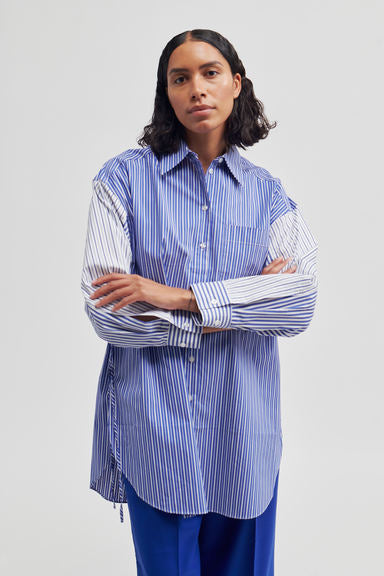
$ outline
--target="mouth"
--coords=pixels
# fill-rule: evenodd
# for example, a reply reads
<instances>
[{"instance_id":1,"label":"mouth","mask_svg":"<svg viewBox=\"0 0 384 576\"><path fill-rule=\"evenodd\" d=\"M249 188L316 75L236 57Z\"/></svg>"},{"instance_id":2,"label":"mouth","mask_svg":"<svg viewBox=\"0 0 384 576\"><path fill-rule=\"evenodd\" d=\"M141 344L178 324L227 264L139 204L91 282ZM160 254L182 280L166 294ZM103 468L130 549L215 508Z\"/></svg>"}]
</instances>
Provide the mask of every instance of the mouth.
<instances>
[{"instance_id":1,"label":"mouth","mask_svg":"<svg viewBox=\"0 0 384 576\"><path fill-rule=\"evenodd\" d=\"M209 106L205 105L200 105L202 106L195 106L188 111L192 114L209 113L213 108Z\"/></svg>"}]
</instances>

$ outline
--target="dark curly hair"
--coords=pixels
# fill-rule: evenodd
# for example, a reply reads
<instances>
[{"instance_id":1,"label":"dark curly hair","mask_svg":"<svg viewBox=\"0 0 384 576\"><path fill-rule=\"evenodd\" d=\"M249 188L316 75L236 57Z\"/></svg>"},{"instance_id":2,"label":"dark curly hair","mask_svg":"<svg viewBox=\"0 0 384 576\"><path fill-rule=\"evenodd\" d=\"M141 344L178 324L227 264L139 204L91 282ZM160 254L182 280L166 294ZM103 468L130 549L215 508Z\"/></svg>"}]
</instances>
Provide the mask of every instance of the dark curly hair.
<instances>
[{"instance_id":1,"label":"dark curly hair","mask_svg":"<svg viewBox=\"0 0 384 576\"><path fill-rule=\"evenodd\" d=\"M170 103L166 92L167 82L167 71L169 59L173 51L187 40L191 40L207 42L219 50L229 64L233 75L239 73L241 77L241 90L239 95L234 101L233 109L226 122L224 135L226 146L235 145L244 149L265 138L268 134L270 129L276 127L276 122L270 124L265 116L262 102L256 98L251 80L247 78L244 66L231 43L219 33L208 29L195 29L183 32L173 37L164 48L159 61L157 75L157 81L154 110L150 124L146 125L141 136L137 141L140 146L150 145L156 157L177 151L181 138L184 138L184 126L179 122Z\"/></svg>"}]
</instances>

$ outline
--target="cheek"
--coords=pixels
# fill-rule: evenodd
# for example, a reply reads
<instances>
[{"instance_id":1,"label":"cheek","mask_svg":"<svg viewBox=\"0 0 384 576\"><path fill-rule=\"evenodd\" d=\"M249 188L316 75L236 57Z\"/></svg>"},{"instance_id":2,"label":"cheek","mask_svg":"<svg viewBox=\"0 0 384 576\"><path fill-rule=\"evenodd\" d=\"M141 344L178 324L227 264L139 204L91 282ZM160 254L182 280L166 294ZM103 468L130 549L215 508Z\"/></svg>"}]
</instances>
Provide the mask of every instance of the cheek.
<instances>
[{"instance_id":1,"label":"cheek","mask_svg":"<svg viewBox=\"0 0 384 576\"><path fill-rule=\"evenodd\" d=\"M222 111L229 115L232 110L234 103L233 89L231 83L221 87L219 93L218 91L219 100L221 103L220 107Z\"/></svg>"},{"instance_id":2,"label":"cheek","mask_svg":"<svg viewBox=\"0 0 384 576\"><path fill-rule=\"evenodd\" d=\"M173 98L169 99L171 105L175 113L178 118L183 115L184 105L183 107L182 99L179 97L171 97Z\"/></svg>"},{"instance_id":3,"label":"cheek","mask_svg":"<svg viewBox=\"0 0 384 576\"><path fill-rule=\"evenodd\" d=\"M233 98L232 93L223 101L221 108L222 111L225 116L228 117L231 113L233 108L234 102Z\"/></svg>"}]
</instances>

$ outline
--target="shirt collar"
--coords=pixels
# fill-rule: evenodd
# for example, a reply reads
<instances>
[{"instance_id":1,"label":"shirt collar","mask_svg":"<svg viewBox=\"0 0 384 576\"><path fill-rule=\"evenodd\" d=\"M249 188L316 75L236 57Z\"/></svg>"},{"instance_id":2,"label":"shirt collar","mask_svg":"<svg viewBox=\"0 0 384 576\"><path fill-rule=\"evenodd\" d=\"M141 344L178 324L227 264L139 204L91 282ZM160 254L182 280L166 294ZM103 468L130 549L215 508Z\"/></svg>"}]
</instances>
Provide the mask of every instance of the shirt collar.
<instances>
[{"instance_id":1,"label":"shirt collar","mask_svg":"<svg viewBox=\"0 0 384 576\"><path fill-rule=\"evenodd\" d=\"M160 170L162 175L169 171L176 166L188 155L194 155L197 159L197 154L191 150L189 148L184 139L180 138L180 145L177 151L172 153L160 156ZM240 153L235 145L231 145L226 153L222 155L230 171L240 185L243 185L243 178Z\"/></svg>"}]
</instances>

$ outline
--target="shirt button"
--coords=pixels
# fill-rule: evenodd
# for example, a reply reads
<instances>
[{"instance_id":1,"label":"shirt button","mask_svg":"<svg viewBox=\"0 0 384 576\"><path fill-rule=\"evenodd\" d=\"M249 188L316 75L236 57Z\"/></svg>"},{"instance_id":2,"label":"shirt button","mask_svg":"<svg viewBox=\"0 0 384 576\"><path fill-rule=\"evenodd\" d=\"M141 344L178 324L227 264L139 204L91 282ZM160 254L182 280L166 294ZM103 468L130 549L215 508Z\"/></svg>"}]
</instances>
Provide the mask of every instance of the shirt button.
<instances>
[{"instance_id":1,"label":"shirt button","mask_svg":"<svg viewBox=\"0 0 384 576\"><path fill-rule=\"evenodd\" d=\"M179 345L182 347L186 347L186 343L183 341L182 343L181 341Z\"/></svg>"},{"instance_id":2,"label":"shirt button","mask_svg":"<svg viewBox=\"0 0 384 576\"><path fill-rule=\"evenodd\" d=\"M209 208L208 207L207 205L203 205L202 208L203 211L205 211Z\"/></svg>"},{"instance_id":3,"label":"shirt button","mask_svg":"<svg viewBox=\"0 0 384 576\"><path fill-rule=\"evenodd\" d=\"M200 242L200 248L204 249L205 247L206 249L206 243L202 242L201 244Z\"/></svg>"},{"instance_id":4,"label":"shirt button","mask_svg":"<svg viewBox=\"0 0 384 576\"><path fill-rule=\"evenodd\" d=\"M192 403L193 397L190 393L189 398L189 399Z\"/></svg>"},{"instance_id":5,"label":"shirt button","mask_svg":"<svg viewBox=\"0 0 384 576\"><path fill-rule=\"evenodd\" d=\"M195 359L194 356L190 356L189 359L189 360L191 363L194 362Z\"/></svg>"},{"instance_id":6,"label":"shirt button","mask_svg":"<svg viewBox=\"0 0 384 576\"><path fill-rule=\"evenodd\" d=\"M221 163L222 163L223 159L224 158L219 158L218 162Z\"/></svg>"},{"instance_id":7,"label":"shirt button","mask_svg":"<svg viewBox=\"0 0 384 576\"><path fill-rule=\"evenodd\" d=\"M209 171L210 175L211 174L214 172L213 168L210 168Z\"/></svg>"},{"instance_id":8,"label":"shirt button","mask_svg":"<svg viewBox=\"0 0 384 576\"><path fill-rule=\"evenodd\" d=\"M214 321L214 326L219 326L220 325L220 321L219 320L215 320L217 321Z\"/></svg>"},{"instance_id":9,"label":"shirt button","mask_svg":"<svg viewBox=\"0 0 384 576\"><path fill-rule=\"evenodd\" d=\"M216 299L212 299L211 302L212 305L214 306L218 304L218 300Z\"/></svg>"},{"instance_id":10,"label":"shirt button","mask_svg":"<svg viewBox=\"0 0 384 576\"><path fill-rule=\"evenodd\" d=\"M183 328L187 328L189 325L189 323L185 321L182 326Z\"/></svg>"}]
</instances>

